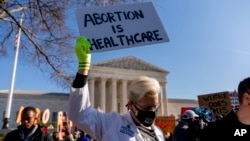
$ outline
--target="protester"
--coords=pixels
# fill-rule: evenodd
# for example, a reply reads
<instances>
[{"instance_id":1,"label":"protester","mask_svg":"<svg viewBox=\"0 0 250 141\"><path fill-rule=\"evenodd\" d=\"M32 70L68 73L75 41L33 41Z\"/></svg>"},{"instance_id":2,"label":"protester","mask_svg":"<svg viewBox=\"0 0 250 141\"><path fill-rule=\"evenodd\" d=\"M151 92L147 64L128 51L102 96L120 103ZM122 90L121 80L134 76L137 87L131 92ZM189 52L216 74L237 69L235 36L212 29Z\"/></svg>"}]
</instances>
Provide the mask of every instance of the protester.
<instances>
[{"instance_id":1,"label":"protester","mask_svg":"<svg viewBox=\"0 0 250 141\"><path fill-rule=\"evenodd\" d=\"M65 131L65 134L64 141L74 141L74 138L72 132L71 132L69 128L68 130L68 126Z\"/></svg>"},{"instance_id":2,"label":"protester","mask_svg":"<svg viewBox=\"0 0 250 141\"><path fill-rule=\"evenodd\" d=\"M200 131L196 130L197 125L196 125L199 118L199 117L194 111L190 110L187 110L182 114L181 119L175 128L173 134L173 141L199 141L199 132Z\"/></svg>"},{"instance_id":3,"label":"protester","mask_svg":"<svg viewBox=\"0 0 250 141\"><path fill-rule=\"evenodd\" d=\"M228 114L219 120L215 123L210 125L206 130L205 134L204 141L212 141L210 140L216 141L220 141L225 140L225 138L229 139L232 141L249 141L250 139L250 88L250 77L248 77L241 81L238 86L238 95L239 103L240 105L238 110L236 111L233 110Z\"/></svg>"},{"instance_id":4,"label":"protester","mask_svg":"<svg viewBox=\"0 0 250 141\"><path fill-rule=\"evenodd\" d=\"M18 126L17 129L10 132L5 136L4 141L53 141L53 140L50 134L42 131L40 125L38 124L36 124L37 119L36 114L36 109L33 107L25 107L22 112L21 115L21 125Z\"/></svg>"},{"instance_id":5,"label":"protester","mask_svg":"<svg viewBox=\"0 0 250 141\"><path fill-rule=\"evenodd\" d=\"M129 110L125 114L121 114L117 112L107 113L103 113L95 109L90 107L89 92L87 82L88 76L88 72L90 64L91 59L90 48L90 44L85 37L80 37L76 39L75 52L79 62L78 71L72 85L69 103L69 107L68 114L70 120L80 129L84 131L90 135L90 136L99 141L164 141L164 137L161 129L154 125L154 121L156 117L160 104L159 99L158 101L160 91L161 89L159 83L156 79L145 76L138 77L132 80L128 88L128 101L127 106Z\"/></svg>"},{"instance_id":6,"label":"protester","mask_svg":"<svg viewBox=\"0 0 250 141\"><path fill-rule=\"evenodd\" d=\"M63 138L60 138L60 135L58 131L56 131L52 133L52 135L53 141L63 141Z\"/></svg>"},{"instance_id":7,"label":"protester","mask_svg":"<svg viewBox=\"0 0 250 141\"><path fill-rule=\"evenodd\" d=\"M90 141L90 137L86 135L84 131L80 131L80 135L78 139L75 141Z\"/></svg>"},{"instance_id":8,"label":"protester","mask_svg":"<svg viewBox=\"0 0 250 141\"><path fill-rule=\"evenodd\" d=\"M173 140L172 137L172 133L170 132L168 132L164 135L165 141L172 141Z\"/></svg>"}]
</instances>

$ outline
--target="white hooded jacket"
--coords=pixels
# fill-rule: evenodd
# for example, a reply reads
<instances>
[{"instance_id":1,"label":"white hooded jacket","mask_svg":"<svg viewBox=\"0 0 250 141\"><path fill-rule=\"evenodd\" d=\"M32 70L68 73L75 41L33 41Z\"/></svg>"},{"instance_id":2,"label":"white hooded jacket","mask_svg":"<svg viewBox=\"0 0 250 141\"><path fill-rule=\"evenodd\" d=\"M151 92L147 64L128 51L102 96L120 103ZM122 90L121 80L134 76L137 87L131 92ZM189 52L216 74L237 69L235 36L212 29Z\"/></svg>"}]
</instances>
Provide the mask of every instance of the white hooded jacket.
<instances>
[{"instance_id":1,"label":"white hooded jacket","mask_svg":"<svg viewBox=\"0 0 250 141\"><path fill-rule=\"evenodd\" d=\"M107 113L103 113L95 109L90 107L89 93L87 84L82 88L71 88L71 92L69 100L69 104L68 115L69 119L80 129L81 129L98 141L147 141L142 136L139 130L133 121L129 111L122 115L117 112ZM162 133L161 129L154 125L152 125L155 133L159 141L164 141L163 133Z\"/></svg>"}]
</instances>

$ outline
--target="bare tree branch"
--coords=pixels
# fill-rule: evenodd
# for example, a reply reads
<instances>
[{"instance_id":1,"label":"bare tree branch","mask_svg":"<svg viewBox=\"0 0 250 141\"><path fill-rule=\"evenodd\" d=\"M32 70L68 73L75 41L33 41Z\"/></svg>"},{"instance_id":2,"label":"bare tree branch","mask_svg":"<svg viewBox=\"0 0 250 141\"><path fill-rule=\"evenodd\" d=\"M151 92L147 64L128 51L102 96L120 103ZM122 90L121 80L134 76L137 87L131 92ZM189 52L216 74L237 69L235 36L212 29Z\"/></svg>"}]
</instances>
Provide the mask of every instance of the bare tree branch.
<instances>
[{"instance_id":1,"label":"bare tree branch","mask_svg":"<svg viewBox=\"0 0 250 141\"><path fill-rule=\"evenodd\" d=\"M75 61L75 57L73 55L72 47L74 43L76 35L66 24L69 10L73 10L80 7L85 7L109 5L136 2L142 2L139 0L81 0L83 1L75 0L70 1L68 0L21 0L0 0L0 26L1 30L0 43L0 56L8 55L9 52L13 52L14 43L14 39L16 35L16 31L21 28L22 33L20 45L20 50L21 61L26 62L31 65L36 67L49 77L55 83L65 88L70 86L72 79L75 74L75 68L73 69ZM21 11L24 13L24 20L22 25L19 23Z\"/></svg>"}]
</instances>

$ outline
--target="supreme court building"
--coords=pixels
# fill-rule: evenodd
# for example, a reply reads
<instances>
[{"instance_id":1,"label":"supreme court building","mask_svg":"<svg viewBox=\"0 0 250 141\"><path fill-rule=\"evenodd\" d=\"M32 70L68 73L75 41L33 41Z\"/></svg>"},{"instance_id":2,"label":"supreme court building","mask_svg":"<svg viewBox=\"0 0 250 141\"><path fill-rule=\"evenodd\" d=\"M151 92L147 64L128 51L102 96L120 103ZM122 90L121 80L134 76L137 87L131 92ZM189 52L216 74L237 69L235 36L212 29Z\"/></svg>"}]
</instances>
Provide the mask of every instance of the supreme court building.
<instances>
[{"instance_id":1,"label":"supreme court building","mask_svg":"<svg viewBox=\"0 0 250 141\"><path fill-rule=\"evenodd\" d=\"M159 113L159 115L168 115L167 107L166 78L169 72L158 67L143 61L135 57L130 56L121 58L95 63L92 64L89 74L89 79L88 83L90 94L90 100L92 104L95 108L100 108L101 110L106 112L117 111L123 113L128 110L125 105L127 104L127 87L132 79L138 76L144 75L156 78L160 82L161 88L161 93L159 99L162 103Z\"/></svg>"},{"instance_id":2,"label":"supreme court building","mask_svg":"<svg viewBox=\"0 0 250 141\"><path fill-rule=\"evenodd\" d=\"M167 77L169 73L168 71L151 64L132 56L124 57L110 60L94 63L92 63L90 68L89 75L88 84L90 95L90 99L92 107L97 108L103 112L107 112L118 111L119 113L123 113L127 111L127 107L125 106L127 103L127 88L131 80L138 76L144 75L156 78L160 82L161 88L161 93L158 100L162 103L157 116L165 116L174 115L177 119L180 114L181 107L197 107L198 105L197 100L178 99L172 99L167 97L167 92L166 88L167 84ZM12 104L11 108L10 127L15 128L17 124L15 123L16 119L16 116L20 106L32 106L40 108L41 114L46 108L50 109L50 114L49 121L56 122L57 118L57 113L60 111L67 111L67 109L69 94L67 93L45 92L41 92L23 91L15 90L13 96ZM0 117L3 117L0 120L0 127L3 123L2 120L4 117L7 102L8 94L8 90L0 90Z\"/></svg>"}]
</instances>

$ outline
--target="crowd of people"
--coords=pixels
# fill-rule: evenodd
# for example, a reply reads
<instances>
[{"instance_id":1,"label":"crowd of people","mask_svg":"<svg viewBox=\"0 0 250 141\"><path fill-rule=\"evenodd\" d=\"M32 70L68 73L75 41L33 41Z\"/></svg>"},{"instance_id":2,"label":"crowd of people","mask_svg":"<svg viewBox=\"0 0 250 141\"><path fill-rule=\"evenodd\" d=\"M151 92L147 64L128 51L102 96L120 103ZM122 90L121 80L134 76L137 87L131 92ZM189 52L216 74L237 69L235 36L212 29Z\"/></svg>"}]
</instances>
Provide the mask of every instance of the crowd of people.
<instances>
[{"instance_id":1,"label":"crowd of people","mask_svg":"<svg viewBox=\"0 0 250 141\"><path fill-rule=\"evenodd\" d=\"M4 136L4 141L94 141L91 137L82 131L80 130L74 131L70 129L66 130L65 129L64 136L62 136L61 132L57 131L49 132L51 131L37 123L38 118L36 117L37 113L36 108L31 106L27 106L22 110L21 119L21 123L17 128L16 130L11 131Z\"/></svg>"},{"instance_id":2,"label":"crowd of people","mask_svg":"<svg viewBox=\"0 0 250 141\"><path fill-rule=\"evenodd\" d=\"M214 121L208 122L191 110L186 110L181 117L181 120L175 128L173 134L173 141L220 141L228 139L235 141L245 141L250 140L250 113L249 115L250 109L250 77L247 77L240 82L238 86L238 96L240 107L235 111L232 109L228 114L223 117L219 117Z\"/></svg>"},{"instance_id":3,"label":"crowd of people","mask_svg":"<svg viewBox=\"0 0 250 141\"><path fill-rule=\"evenodd\" d=\"M69 106L69 118L81 129L89 133L91 136L100 141L129 141L164 141L165 137L159 128L154 123L157 113L157 111L161 104L158 99L160 91L159 83L156 79L146 76L141 76L132 80L128 88L127 96L128 102L127 101L128 112L122 115L116 112L110 113L102 113L95 109L91 108L91 104L89 98L89 94L87 82L89 68L91 59L90 48L91 46L86 37L80 37L76 39L75 52L79 62L78 71L73 82L70 95ZM221 119L211 123L203 121L194 111L187 111L181 116L181 120L175 128L174 132L168 137L174 141L209 141L207 140L220 141L228 137L232 140L242 141L246 141L250 139L250 133L246 132L250 130L250 114L248 113L250 110L250 76L241 81L238 86L238 96L240 105L239 108L236 112L232 110L230 113Z\"/></svg>"},{"instance_id":4,"label":"crowd of people","mask_svg":"<svg viewBox=\"0 0 250 141\"><path fill-rule=\"evenodd\" d=\"M161 89L159 82L154 78L146 76L140 76L132 80L127 90L127 98L128 100L126 105L128 110L124 115L117 112L105 113L91 107L87 82L89 69L91 60L90 48L91 46L87 38L81 36L76 40L76 44L74 48L79 63L77 72L73 82L70 91L68 114L69 119L80 129L80 133L75 139L71 132L67 132L64 141L70 141L75 140L80 141L86 141L95 139L97 141L219 141L227 139L235 141L250 141L250 135L250 77L247 78L241 81L238 86L238 96L240 105L237 111L231 111L230 113L218 120L211 122L204 121L194 110L187 110L182 114L180 119L173 132L169 132L164 135L161 129L154 124L157 114L157 112L161 105L159 100L159 96ZM4 141L45 141L62 140L55 131L52 135L42 131L40 126L36 122L36 112L34 107L27 107L22 111L21 124L16 130L10 132L5 136Z\"/></svg>"}]
</instances>

